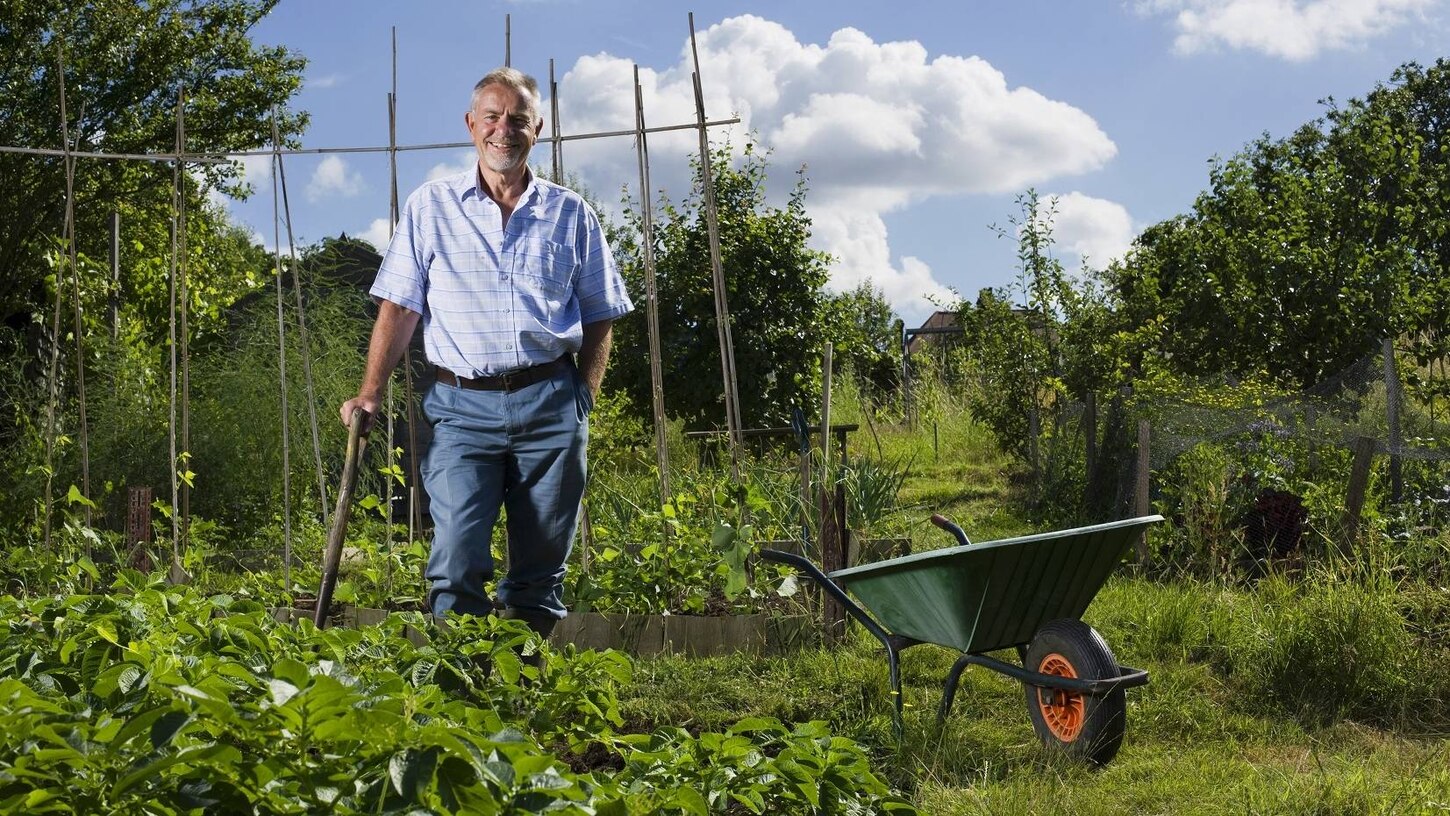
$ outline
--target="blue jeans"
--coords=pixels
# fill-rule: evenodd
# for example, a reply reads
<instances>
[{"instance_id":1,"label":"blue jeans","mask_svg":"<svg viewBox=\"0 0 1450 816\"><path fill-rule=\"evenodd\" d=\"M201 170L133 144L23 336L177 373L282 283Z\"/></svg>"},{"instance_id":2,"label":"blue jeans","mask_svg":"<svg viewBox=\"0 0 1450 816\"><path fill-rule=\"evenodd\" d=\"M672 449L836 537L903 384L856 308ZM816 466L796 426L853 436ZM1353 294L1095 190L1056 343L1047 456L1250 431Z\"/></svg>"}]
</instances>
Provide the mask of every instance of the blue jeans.
<instances>
[{"instance_id":1,"label":"blue jeans","mask_svg":"<svg viewBox=\"0 0 1450 816\"><path fill-rule=\"evenodd\" d=\"M493 608L484 584L495 576L490 539L502 505L507 510L508 571L496 588L501 603L526 613L562 619L567 614L562 599L562 584L585 483L588 416L594 401L576 368L564 365L553 377L512 392L468 390L436 382L423 401L424 415L433 426L434 438L422 467L422 482L429 496L435 534L425 576L431 581L430 605L435 616L450 613L485 614Z\"/></svg>"}]
</instances>

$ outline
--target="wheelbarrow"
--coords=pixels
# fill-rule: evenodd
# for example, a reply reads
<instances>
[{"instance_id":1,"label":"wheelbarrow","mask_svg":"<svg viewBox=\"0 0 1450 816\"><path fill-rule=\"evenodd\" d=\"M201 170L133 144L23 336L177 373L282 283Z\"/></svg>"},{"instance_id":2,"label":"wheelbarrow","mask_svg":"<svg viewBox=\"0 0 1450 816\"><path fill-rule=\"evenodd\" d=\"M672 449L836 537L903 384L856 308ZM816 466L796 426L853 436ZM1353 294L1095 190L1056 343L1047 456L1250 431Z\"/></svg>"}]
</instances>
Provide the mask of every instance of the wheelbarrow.
<instances>
[{"instance_id":1,"label":"wheelbarrow","mask_svg":"<svg viewBox=\"0 0 1450 816\"><path fill-rule=\"evenodd\" d=\"M903 718L899 655L903 649L927 642L962 652L946 678L937 721L944 722L951 709L961 675L969 665L982 666L1022 682L1033 729L1045 745L1059 747L1072 756L1103 765L1119 751L1126 729L1125 689L1147 684L1148 672L1119 665L1102 637L1079 618L1145 526L1164 520L1158 515L972 545L960 527L937 514L931 521L957 538L960 546L909 555L827 573L802 556L770 549L760 551L764 560L787 564L813 579L885 647L895 708L894 721L899 734ZM1014 648L1022 664L1018 666L987 654Z\"/></svg>"}]
</instances>

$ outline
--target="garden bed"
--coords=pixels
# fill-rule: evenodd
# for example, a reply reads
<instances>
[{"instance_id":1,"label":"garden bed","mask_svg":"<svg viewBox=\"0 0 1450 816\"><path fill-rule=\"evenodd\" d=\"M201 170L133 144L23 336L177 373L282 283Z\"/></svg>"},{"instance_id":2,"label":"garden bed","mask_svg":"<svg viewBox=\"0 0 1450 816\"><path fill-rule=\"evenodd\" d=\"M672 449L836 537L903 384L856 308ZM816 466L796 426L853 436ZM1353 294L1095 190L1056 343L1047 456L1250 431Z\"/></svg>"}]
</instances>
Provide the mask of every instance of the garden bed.
<instances>
[{"instance_id":1,"label":"garden bed","mask_svg":"<svg viewBox=\"0 0 1450 816\"><path fill-rule=\"evenodd\" d=\"M550 639L555 647L571 644L580 649L614 649L636 656L644 657L662 654L676 654L701 657L743 653L753 655L781 654L818 643L820 627L816 621L805 615L774 615L761 613L741 615L707 616L585 612L571 614L558 625ZM331 618L331 625L346 627L372 626L380 623L391 613L387 610L358 607L340 607ZM301 608L279 607L271 610L273 617L284 623L313 618L313 610ZM418 644L425 638L409 626L408 638Z\"/></svg>"}]
</instances>

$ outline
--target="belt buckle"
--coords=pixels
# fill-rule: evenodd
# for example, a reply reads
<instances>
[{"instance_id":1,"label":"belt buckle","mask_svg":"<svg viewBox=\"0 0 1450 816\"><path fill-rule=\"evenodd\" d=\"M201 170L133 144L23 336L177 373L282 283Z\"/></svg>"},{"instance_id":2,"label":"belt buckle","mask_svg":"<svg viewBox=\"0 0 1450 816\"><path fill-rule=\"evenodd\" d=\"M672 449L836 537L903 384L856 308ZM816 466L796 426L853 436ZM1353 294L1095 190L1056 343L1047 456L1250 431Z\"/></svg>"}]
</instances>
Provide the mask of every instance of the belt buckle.
<instances>
[{"instance_id":1,"label":"belt buckle","mask_svg":"<svg viewBox=\"0 0 1450 816\"><path fill-rule=\"evenodd\" d=\"M506 392L512 392L514 390L514 381L517 377L519 373L517 370L499 375L502 385L502 389Z\"/></svg>"}]
</instances>

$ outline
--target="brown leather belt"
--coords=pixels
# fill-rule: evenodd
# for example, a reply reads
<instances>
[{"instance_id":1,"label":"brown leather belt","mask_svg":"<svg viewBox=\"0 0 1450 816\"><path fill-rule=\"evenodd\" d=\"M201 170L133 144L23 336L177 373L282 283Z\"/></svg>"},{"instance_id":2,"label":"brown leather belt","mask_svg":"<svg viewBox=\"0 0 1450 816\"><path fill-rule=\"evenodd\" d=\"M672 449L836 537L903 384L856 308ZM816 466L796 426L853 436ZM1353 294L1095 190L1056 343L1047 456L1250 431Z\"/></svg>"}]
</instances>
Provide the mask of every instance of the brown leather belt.
<instances>
[{"instance_id":1,"label":"brown leather belt","mask_svg":"<svg viewBox=\"0 0 1450 816\"><path fill-rule=\"evenodd\" d=\"M569 355L564 355L554 361L537 365L500 375L475 378L461 377L442 367L435 367L435 374L437 381L448 385L470 390L495 391L512 392L548 379L568 365L570 359Z\"/></svg>"}]
</instances>

